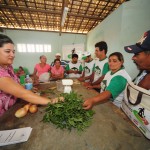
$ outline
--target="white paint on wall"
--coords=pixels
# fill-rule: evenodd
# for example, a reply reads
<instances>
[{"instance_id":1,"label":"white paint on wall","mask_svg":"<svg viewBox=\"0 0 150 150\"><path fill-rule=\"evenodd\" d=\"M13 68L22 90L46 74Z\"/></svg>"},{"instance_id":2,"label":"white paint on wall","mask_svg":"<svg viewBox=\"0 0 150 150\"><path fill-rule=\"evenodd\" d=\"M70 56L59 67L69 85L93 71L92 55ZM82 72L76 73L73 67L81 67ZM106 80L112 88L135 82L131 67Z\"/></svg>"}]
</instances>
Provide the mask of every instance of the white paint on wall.
<instances>
[{"instance_id":1,"label":"white paint on wall","mask_svg":"<svg viewBox=\"0 0 150 150\"><path fill-rule=\"evenodd\" d=\"M47 63L50 64L55 58L55 54L57 53L61 53L62 55L62 47L63 45L83 43L86 45L86 35L78 34L72 34L62 33L60 37L59 34L60 33L50 32L44 32L34 31L16 30L5 30L4 34L8 35L8 36L14 41L15 45L20 43L31 44L42 44L51 45L51 51L53 52L43 53L42 52L36 53L18 53L16 48L16 57L13 64L14 68L16 68L20 66L26 67L28 68L30 73L33 73L34 68L35 64L39 63L40 62L39 58L41 55L45 55L47 58Z\"/></svg>"},{"instance_id":2,"label":"white paint on wall","mask_svg":"<svg viewBox=\"0 0 150 150\"><path fill-rule=\"evenodd\" d=\"M138 70L131 59L133 55L125 52L123 47L132 44L134 44L140 39L142 35L145 31L150 30L150 15L149 17L150 11L149 7L150 5L150 0L132 0L124 3L110 15L101 23L94 29L88 33L87 38L87 50L91 51L94 57L94 47L95 43L100 41L103 40L107 42L108 46L108 55L116 51L117 51L121 52L124 56L125 62L125 67L128 72L131 76L133 78L138 74Z\"/></svg>"}]
</instances>

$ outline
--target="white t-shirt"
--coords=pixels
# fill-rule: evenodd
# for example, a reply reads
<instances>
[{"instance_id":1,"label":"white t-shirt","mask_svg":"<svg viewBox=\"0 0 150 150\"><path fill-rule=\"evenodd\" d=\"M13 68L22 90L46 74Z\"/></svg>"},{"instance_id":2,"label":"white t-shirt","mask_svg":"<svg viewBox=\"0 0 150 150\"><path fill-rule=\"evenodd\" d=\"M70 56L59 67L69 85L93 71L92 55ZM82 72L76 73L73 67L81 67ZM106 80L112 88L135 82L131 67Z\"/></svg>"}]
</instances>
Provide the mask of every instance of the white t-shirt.
<instances>
[{"instance_id":1,"label":"white t-shirt","mask_svg":"<svg viewBox=\"0 0 150 150\"><path fill-rule=\"evenodd\" d=\"M72 70L76 71L74 70L78 71L82 71L82 67L81 63L77 62L78 63L74 64L71 62L70 61L66 67L66 71ZM80 74L70 73L68 76L70 78L78 78L82 75Z\"/></svg>"},{"instance_id":2,"label":"white t-shirt","mask_svg":"<svg viewBox=\"0 0 150 150\"><path fill-rule=\"evenodd\" d=\"M122 100L123 100L123 96L124 92L127 82L127 81L131 81L131 77L129 75L125 70L123 67L121 70L117 71L117 72L112 74L112 72L110 71L106 74L102 82L101 83L101 92L105 91L107 90L108 92L109 90L112 95L112 99L111 99L114 105L115 105L120 108Z\"/></svg>"}]
</instances>

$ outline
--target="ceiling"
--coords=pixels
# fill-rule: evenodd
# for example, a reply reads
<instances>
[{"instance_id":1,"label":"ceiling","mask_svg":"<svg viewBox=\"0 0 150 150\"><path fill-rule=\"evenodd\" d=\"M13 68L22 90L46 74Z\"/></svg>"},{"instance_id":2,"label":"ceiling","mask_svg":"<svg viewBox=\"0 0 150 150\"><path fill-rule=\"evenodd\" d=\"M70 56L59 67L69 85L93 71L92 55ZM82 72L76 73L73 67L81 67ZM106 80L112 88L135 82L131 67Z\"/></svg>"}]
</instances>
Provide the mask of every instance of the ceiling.
<instances>
[{"instance_id":1,"label":"ceiling","mask_svg":"<svg viewBox=\"0 0 150 150\"><path fill-rule=\"evenodd\" d=\"M117 8L124 2L128 0L0 0L0 24L1 30L6 29L23 29L27 30L48 31L52 31L61 32L86 34L102 21L111 13ZM61 26L62 16L64 8L64 7L68 7L69 9L68 14L67 12L67 17L63 26Z\"/></svg>"}]
</instances>

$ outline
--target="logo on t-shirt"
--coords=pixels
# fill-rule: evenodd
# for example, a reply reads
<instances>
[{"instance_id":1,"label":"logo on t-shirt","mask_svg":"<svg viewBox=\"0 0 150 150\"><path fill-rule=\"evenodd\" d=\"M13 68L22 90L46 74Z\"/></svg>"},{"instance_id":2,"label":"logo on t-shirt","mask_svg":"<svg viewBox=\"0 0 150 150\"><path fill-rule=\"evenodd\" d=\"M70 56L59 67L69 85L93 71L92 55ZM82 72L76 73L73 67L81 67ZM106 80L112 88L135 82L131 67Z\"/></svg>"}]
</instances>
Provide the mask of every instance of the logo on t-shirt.
<instances>
[{"instance_id":1,"label":"logo on t-shirt","mask_svg":"<svg viewBox=\"0 0 150 150\"><path fill-rule=\"evenodd\" d=\"M78 71L78 68L74 67L72 68L71 69L71 70Z\"/></svg>"},{"instance_id":2,"label":"logo on t-shirt","mask_svg":"<svg viewBox=\"0 0 150 150\"><path fill-rule=\"evenodd\" d=\"M101 73L101 70L98 65L97 67L96 65L95 69L95 73L98 75L102 74Z\"/></svg>"},{"instance_id":3,"label":"logo on t-shirt","mask_svg":"<svg viewBox=\"0 0 150 150\"><path fill-rule=\"evenodd\" d=\"M86 73L90 73L90 70L86 65L85 68L84 68Z\"/></svg>"}]
</instances>

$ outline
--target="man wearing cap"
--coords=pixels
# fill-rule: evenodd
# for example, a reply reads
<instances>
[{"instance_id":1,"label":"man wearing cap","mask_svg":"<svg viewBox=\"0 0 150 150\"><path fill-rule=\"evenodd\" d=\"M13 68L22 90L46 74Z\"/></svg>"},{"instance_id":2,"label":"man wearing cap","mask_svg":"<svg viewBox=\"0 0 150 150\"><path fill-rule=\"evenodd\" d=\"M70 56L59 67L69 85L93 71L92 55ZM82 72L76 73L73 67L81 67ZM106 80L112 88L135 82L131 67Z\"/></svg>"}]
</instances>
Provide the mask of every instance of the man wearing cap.
<instances>
[{"instance_id":1,"label":"man wearing cap","mask_svg":"<svg viewBox=\"0 0 150 150\"><path fill-rule=\"evenodd\" d=\"M76 54L72 54L72 61L69 62L66 67L66 73L67 73L69 78L79 78L81 76L82 70L82 66L80 62L78 62L78 55Z\"/></svg>"},{"instance_id":2,"label":"man wearing cap","mask_svg":"<svg viewBox=\"0 0 150 150\"><path fill-rule=\"evenodd\" d=\"M145 89L150 90L150 31L146 31L142 37L139 42L134 45L127 46L125 47L125 51L129 53L133 53L135 55L132 58L132 59L136 65L137 65L138 69L142 71L141 74L142 75L139 75L135 81L135 84L140 86L141 87Z\"/></svg>"},{"instance_id":3,"label":"man wearing cap","mask_svg":"<svg viewBox=\"0 0 150 150\"><path fill-rule=\"evenodd\" d=\"M126 52L134 54L132 58L132 59L137 66L141 73L141 74L136 77L134 83L133 82L129 83L128 84L125 91L124 99L122 102L122 106L121 106L123 110L131 120L141 131L149 140L150 138L150 31L146 31L138 43L134 44L135 45L125 46L124 48Z\"/></svg>"},{"instance_id":4,"label":"man wearing cap","mask_svg":"<svg viewBox=\"0 0 150 150\"><path fill-rule=\"evenodd\" d=\"M55 59L59 59L61 61L61 65L65 70L66 65L70 62L69 61L63 60L61 60L61 54L60 53L56 53L55 58ZM54 66L54 62L52 62L51 65L52 68Z\"/></svg>"},{"instance_id":5,"label":"man wearing cap","mask_svg":"<svg viewBox=\"0 0 150 150\"><path fill-rule=\"evenodd\" d=\"M90 80L88 80L91 74L93 73L95 61L91 58L91 53L89 52L84 52L82 55L82 59L83 59L85 63L84 64L82 75L80 78L77 79L82 82L83 81L87 82Z\"/></svg>"},{"instance_id":6,"label":"man wearing cap","mask_svg":"<svg viewBox=\"0 0 150 150\"><path fill-rule=\"evenodd\" d=\"M90 81L90 82L83 84L88 88L93 88L97 91L99 92L100 86L100 84L103 79L105 74L109 71L108 60L107 55L106 57L107 51L107 43L104 41L102 41L95 44L95 54L98 59L95 60L95 63L92 75L89 77Z\"/></svg>"}]
</instances>

